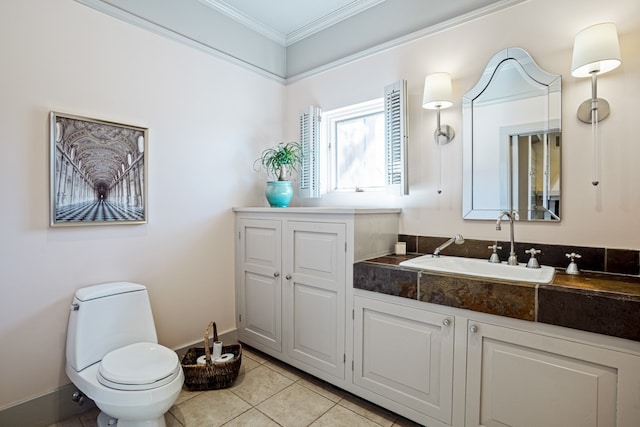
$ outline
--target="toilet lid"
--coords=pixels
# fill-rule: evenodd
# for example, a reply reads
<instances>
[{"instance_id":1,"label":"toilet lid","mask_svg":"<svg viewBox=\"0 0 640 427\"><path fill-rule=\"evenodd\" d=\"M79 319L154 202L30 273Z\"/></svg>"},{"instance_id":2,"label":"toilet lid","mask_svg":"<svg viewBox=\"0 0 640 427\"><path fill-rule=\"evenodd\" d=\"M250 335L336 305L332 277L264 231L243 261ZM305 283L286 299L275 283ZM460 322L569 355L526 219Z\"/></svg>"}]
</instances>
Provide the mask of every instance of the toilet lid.
<instances>
[{"instance_id":1,"label":"toilet lid","mask_svg":"<svg viewBox=\"0 0 640 427\"><path fill-rule=\"evenodd\" d=\"M99 367L98 380L105 386L118 389L145 389L158 387L171 381L178 374L180 367L177 355L174 351L160 345L153 343L142 342L129 345L115 350L104 356Z\"/></svg>"}]
</instances>

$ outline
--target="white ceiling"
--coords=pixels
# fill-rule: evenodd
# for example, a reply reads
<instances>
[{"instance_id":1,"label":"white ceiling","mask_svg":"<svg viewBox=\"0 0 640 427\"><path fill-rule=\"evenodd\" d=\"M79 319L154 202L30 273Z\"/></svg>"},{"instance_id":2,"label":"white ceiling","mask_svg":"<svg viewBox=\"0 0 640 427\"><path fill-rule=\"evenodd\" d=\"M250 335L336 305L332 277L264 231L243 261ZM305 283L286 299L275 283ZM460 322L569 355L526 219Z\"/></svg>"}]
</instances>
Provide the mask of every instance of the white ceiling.
<instances>
[{"instance_id":1,"label":"white ceiling","mask_svg":"<svg viewBox=\"0 0 640 427\"><path fill-rule=\"evenodd\" d=\"M327 28L334 24L357 14L387 0L201 0L202 2L223 13L235 20L285 46L296 42L310 35Z\"/></svg>"}]
</instances>

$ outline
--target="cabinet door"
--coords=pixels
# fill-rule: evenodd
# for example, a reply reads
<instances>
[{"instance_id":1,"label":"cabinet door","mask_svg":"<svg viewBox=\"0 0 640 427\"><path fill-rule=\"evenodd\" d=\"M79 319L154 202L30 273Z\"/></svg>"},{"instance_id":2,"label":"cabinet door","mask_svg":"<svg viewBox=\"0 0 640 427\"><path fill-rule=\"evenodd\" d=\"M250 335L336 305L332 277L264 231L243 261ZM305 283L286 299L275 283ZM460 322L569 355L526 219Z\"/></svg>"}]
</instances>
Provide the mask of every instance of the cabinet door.
<instances>
[{"instance_id":1,"label":"cabinet door","mask_svg":"<svg viewBox=\"0 0 640 427\"><path fill-rule=\"evenodd\" d=\"M595 427L630 426L640 422L637 418L638 364L634 369L632 356L610 350L561 339L494 325L472 322L468 338L468 353L466 426L569 427ZM633 404L625 408L626 414L617 414L618 399L630 389L634 389L635 415L631 413ZM626 371L627 378L621 378Z\"/></svg>"},{"instance_id":2,"label":"cabinet door","mask_svg":"<svg viewBox=\"0 0 640 427\"><path fill-rule=\"evenodd\" d=\"M452 417L452 396L454 344L454 318L420 309L356 296L354 300L355 311L354 326L354 383L423 414L450 425Z\"/></svg>"},{"instance_id":3,"label":"cabinet door","mask_svg":"<svg viewBox=\"0 0 640 427\"><path fill-rule=\"evenodd\" d=\"M290 357L341 379L344 379L345 311L346 225L339 223L322 223L295 221L288 221L286 226L283 270L286 274L284 286L284 303L287 353Z\"/></svg>"},{"instance_id":4,"label":"cabinet door","mask_svg":"<svg viewBox=\"0 0 640 427\"><path fill-rule=\"evenodd\" d=\"M238 219L238 230L240 242L237 264L237 281L239 285L237 290L238 330L240 338L250 344L262 349L267 348L282 352L281 302L282 300L281 285L281 222L273 220L260 220Z\"/></svg>"}]
</instances>

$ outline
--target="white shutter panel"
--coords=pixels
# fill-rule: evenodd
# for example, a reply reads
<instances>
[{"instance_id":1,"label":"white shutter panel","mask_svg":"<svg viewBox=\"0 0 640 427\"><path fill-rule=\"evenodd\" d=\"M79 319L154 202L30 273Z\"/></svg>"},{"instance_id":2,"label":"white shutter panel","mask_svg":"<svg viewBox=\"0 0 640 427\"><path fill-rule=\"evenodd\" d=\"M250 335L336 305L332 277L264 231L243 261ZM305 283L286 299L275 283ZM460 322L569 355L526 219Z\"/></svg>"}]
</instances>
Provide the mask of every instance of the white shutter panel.
<instances>
[{"instance_id":1,"label":"white shutter panel","mask_svg":"<svg viewBox=\"0 0 640 427\"><path fill-rule=\"evenodd\" d=\"M302 150L302 163L300 169L300 198L320 198L319 177L319 151L320 147L319 134L319 125L321 109L317 107L311 106L307 112L303 113L300 117L300 142Z\"/></svg>"},{"instance_id":2,"label":"white shutter panel","mask_svg":"<svg viewBox=\"0 0 640 427\"><path fill-rule=\"evenodd\" d=\"M385 98L385 135L386 167L386 185L399 187L402 195L408 195L409 191L407 167L408 123L407 116L408 118L406 80L400 80L384 88Z\"/></svg>"}]
</instances>

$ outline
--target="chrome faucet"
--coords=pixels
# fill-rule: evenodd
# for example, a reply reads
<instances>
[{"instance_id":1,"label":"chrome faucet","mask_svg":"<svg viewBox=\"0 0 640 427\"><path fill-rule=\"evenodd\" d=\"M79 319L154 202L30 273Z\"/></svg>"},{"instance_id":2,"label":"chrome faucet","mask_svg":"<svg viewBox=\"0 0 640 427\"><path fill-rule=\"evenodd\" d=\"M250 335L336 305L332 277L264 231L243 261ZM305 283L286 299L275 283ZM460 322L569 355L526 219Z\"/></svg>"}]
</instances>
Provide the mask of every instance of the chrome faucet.
<instances>
[{"instance_id":1,"label":"chrome faucet","mask_svg":"<svg viewBox=\"0 0 640 427\"><path fill-rule=\"evenodd\" d=\"M503 217L506 216L509 218L510 232L510 253L507 262L508 265L518 265L518 261L517 256L515 252L514 231L514 214L515 213L511 212L504 211L499 214L496 224L496 230L499 231L501 230L501 222Z\"/></svg>"},{"instance_id":2,"label":"chrome faucet","mask_svg":"<svg viewBox=\"0 0 640 427\"><path fill-rule=\"evenodd\" d=\"M456 235L441 245L436 248L433 254L434 257L439 257L441 251L452 244L453 243L457 244L461 244L464 243L464 239L462 235L460 234L456 234Z\"/></svg>"}]
</instances>

